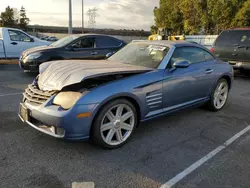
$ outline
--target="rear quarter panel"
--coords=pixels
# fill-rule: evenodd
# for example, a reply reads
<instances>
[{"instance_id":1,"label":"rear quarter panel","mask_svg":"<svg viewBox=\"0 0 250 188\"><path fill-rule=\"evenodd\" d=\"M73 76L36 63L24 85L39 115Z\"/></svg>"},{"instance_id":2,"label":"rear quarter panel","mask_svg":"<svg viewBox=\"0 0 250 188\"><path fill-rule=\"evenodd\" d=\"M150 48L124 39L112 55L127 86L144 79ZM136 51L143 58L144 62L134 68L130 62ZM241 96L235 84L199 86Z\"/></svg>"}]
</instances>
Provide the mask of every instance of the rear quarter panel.
<instances>
[{"instance_id":1,"label":"rear quarter panel","mask_svg":"<svg viewBox=\"0 0 250 188\"><path fill-rule=\"evenodd\" d=\"M215 72L214 70L215 77L216 79L214 81L212 89L211 87L211 92L212 92L214 88L215 88L217 83L221 78L226 77L224 78L229 78L230 80L230 88L232 87L234 76L233 68L232 67L229 63L221 61L222 60L217 60L217 63L215 65L215 70L214 68Z\"/></svg>"}]
</instances>

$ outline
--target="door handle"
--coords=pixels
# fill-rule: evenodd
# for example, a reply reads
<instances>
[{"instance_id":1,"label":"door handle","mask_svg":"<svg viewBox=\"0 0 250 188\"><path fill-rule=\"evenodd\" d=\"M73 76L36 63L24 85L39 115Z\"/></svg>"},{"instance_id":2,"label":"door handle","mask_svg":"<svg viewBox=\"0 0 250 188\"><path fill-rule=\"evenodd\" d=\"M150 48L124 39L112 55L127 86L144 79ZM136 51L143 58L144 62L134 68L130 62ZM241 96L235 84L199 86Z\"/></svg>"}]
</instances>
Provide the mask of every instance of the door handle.
<instances>
[{"instance_id":1,"label":"door handle","mask_svg":"<svg viewBox=\"0 0 250 188\"><path fill-rule=\"evenodd\" d=\"M212 69L208 69L204 72L207 74L211 74L214 70Z\"/></svg>"},{"instance_id":2,"label":"door handle","mask_svg":"<svg viewBox=\"0 0 250 188\"><path fill-rule=\"evenodd\" d=\"M9 44L16 45L19 43L13 42Z\"/></svg>"},{"instance_id":3,"label":"door handle","mask_svg":"<svg viewBox=\"0 0 250 188\"><path fill-rule=\"evenodd\" d=\"M231 55L236 56L238 55L234 53Z\"/></svg>"},{"instance_id":4,"label":"door handle","mask_svg":"<svg viewBox=\"0 0 250 188\"><path fill-rule=\"evenodd\" d=\"M91 55L97 55L99 53L97 52L93 51L95 52L91 52Z\"/></svg>"}]
</instances>

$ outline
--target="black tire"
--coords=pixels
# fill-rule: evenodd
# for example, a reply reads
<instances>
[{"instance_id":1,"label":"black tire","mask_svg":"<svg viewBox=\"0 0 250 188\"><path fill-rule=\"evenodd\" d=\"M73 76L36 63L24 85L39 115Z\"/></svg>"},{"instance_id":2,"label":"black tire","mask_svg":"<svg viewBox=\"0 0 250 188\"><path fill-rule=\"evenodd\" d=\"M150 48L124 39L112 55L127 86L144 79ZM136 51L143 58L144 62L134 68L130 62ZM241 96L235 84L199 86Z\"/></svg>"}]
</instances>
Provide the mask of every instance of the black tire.
<instances>
[{"instance_id":1,"label":"black tire","mask_svg":"<svg viewBox=\"0 0 250 188\"><path fill-rule=\"evenodd\" d=\"M91 140L98 145L104 148L110 149L114 149L120 147L126 143L130 138L131 137L136 126L138 122L137 112L136 109L133 104L129 101L125 99L116 99L104 105L100 110L96 116L92 125L91 136ZM104 117L107 111L111 109L113 107L120 104L124 104L129 106L132 110L134 114L134 125L132 131L130 135L125 141L118 145L110 145L105 142L102 137L101 132L101 124Z\"/></svg>"},{"instance_id":2,"label":"black tire","mask_svg":"<svg viewBox=\"0 0 250 188\"><path fill-rule=\"evenodd\" d=\"M227 80L223 78L219 80L216 85L212 93L211 94L209 103L208 101L208 106L209 110L216 112L222 109L223 109L227 102L228 98L229 88L229 84ZM215 94L216 90L219 86L222 83L226 84L227 88L227 95L226 100L222 107L218 108L215 106L214 102L215 98Z\"/></svg>"}]
</instances>

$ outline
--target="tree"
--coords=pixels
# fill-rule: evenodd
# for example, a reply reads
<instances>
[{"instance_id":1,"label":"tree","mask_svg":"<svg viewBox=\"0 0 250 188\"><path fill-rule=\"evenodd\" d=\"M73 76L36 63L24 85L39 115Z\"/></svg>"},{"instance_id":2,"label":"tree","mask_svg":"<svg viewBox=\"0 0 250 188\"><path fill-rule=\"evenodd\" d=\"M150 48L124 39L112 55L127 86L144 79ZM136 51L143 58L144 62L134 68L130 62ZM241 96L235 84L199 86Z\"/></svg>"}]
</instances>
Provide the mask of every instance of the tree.
<instances>
[{"instance_id":1,"label":"tree","mask_svg":"<svg viewBox=\"0 0 250 188\"><path fill-rule=\"evenodd\" d=\"M3 27L16 27L17 22L18 21L14 19L14 13L13 9L8 6L9 7L6 7L5 11L1 13L0 17L1 19L1 21L0 26Z\"/></svg>"},{"instance_id":2,"label":"tree","mask_svg":"<svg viewBox=\"0 0 250 188\"><path fill-rule=\"evenodd\" d=\"M26 12L26 11L24 7L22 6L20 11L20 15L19 26L20 28L25 30L26 29L28 24L29 24L30 19L28 17L27 19Z\"/></svg>"},{"instance_id":3,"label":"tree","mask_svg":"<svg viewBox=\"0 0 250 188\"><path fill-rule=\"evenodd\" d=\"M156 6L154 10L155 20L155 25L159 28L165 28L169 30L173 34L177 34L181 32L183 32L183 19L182 14L179 7L179 2L180 4L181 0L174 0L176 1L170 0L160 0L160 4L159 8L157 7Z\"/></svg>"},{"instance_id":4,"label":"tree","mask_svg":"<svg viewBox=\"0 0 250 188\"><path fill-rule=\"evenodd\" d=\"M160 0L159 7L155 7L154 11L155 21L155 26L159 28L166 28L171 30L173 34L183 34L183 32L186 34L217 34L224 30L235 26L239 27L246 26L250 26L250 0Z\"/></svg>"},{"instance_id":5,"label":"tree","mask_svg":"<svg viewBox=\"0 0 250 188\"><path fill-rule=\"evenodd\" d=\"M203 25L202 24L202 11L200 3L197 2L197 0L182 0L180 4L180 8L183 15L184 23L184 27L185 33L194 34L199 33L201 30Z\"/></svg>"},{"instance_id":6,"label":"tree","mask_svg":"<svg viewBox=\"0 0 250 188\"><path fill-rule=\"evenodd\" d=\"M246 1L236 15L233 21L233 24L232 25L236 27L249 26L250 26L250 1Z\"/></svg>"},{"instance_id":7,"label":"tree","mask_svg":"<svg viewBox=\"0 0 250 188\"><path fill-rule=\"evenodd\" d=\"M158 28L154 25L153 24L150 28L152 34L157 34L158 30Z\"/></svg>"}]
</instances>

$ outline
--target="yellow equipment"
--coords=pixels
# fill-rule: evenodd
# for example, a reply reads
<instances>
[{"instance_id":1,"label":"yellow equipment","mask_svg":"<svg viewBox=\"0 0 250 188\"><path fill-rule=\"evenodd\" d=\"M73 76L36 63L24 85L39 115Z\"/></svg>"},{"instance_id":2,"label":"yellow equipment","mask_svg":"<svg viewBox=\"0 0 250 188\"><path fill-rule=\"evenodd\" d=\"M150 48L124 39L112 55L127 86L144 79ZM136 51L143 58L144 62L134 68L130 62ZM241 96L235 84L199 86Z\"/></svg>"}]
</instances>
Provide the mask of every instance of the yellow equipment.
<instances>
[{"instance_id":1,"label":"yellow equipment","mask_svg":"<svg viewBox=\"0 0 250 188\"><path fill-rule=\"evenodd\" d=\"M157 34L150 35L148 38L148 40L167 40L174 41L181 40L185 40L185 36L183 35L174 36L168 35L168 32L166 28L160 28L159 27L158 32Z\"/></svg>"}]
</instances>

